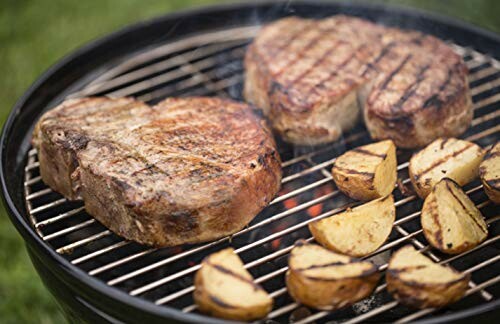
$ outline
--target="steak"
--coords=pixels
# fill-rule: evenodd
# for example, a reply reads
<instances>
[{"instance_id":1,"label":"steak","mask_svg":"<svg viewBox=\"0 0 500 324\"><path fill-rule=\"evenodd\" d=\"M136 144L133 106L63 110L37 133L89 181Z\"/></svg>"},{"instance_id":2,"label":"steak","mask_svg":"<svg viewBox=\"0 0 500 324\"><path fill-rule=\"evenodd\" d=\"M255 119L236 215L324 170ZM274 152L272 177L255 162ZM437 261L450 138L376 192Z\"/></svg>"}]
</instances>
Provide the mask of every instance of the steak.
<instances>
[{"instance_id":1,"label":"steak","mask_svg":"<svg viewBox=\"0 0 500 324\"><path fill-rule=\"evenodd\" d=\"M71 200L83 199L87 212L111 230L126 239L154 246L169 246L213 240L233 233L243 228L267 205L279 190L281 178L281 164L274 140L263 119L257 116L248 105L229 100L202 97L190 98L171 98L152 106L130 98L113 99L97 97L68 100L43 115L34 130L33 143L38 150L42 180L49 186Z\"/></svg>"},{"instance_id":2,"label":"steak","mask_svg":"<svg viewBox=\"0 0 500 324\"><path fill-rule=\"evenodd\" d=\"M292 17L282 19L263 28L249 47L245 57L245 82L244 93L246 100L262 108L271 121L273 127L286 141L301 145L315 145L333 141L355 125L362 108L366 127L374 140L391 139L400 147L411 148L426 145L436 138L458 136L468 128L472 119L472 106L467 79L467 69L462 59L448 46L437 38L417 32L385 27L362 19L341 15L319 20L315 20Z\"/></svg>"}]
</instances>

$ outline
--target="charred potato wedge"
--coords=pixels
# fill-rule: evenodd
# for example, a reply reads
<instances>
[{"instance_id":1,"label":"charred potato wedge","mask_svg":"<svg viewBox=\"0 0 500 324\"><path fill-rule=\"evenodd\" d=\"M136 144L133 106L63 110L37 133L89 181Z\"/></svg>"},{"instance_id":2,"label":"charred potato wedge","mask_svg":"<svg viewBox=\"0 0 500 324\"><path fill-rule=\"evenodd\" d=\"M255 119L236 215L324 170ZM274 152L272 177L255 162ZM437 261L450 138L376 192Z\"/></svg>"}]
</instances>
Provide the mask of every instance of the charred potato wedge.
<instances>
[{"instance_id":1,"label":"charred potato wedge","mask_svg":"<svg viewBox=\"0 0 500 324\"><path fill-rule=\"evenodd\" d=\"M479 169L481 181L482 181L485 192L492 202L496 204L500 204L500 142L497 142L488 152L485 156L483 161L480 165Z\"/></svg>"},{"instance_id":2,"label":"charred potato wedge","mask_svg":"<svg viewBox=\"0 0 500 324\"><path fill-rule=\"evenodd\" d=\"M332 172L333 179L340 190L353 199L365 201L387 196L392 192L396 184L397 176L396 148L394 144L391 140L383 141L359 147L351 150L336 159Z\"/></svg>"},{"instance_id":3,"label":"charred potato wedge","mask_svg":"<svg viewBox=\"0 0 500 324\"><path fill-rule=\"evenodd\" d=\"M378 282L380 275L376 266L370 262L359 260L332 252L320 246L299 241L292 250L289 260L289 269L286 275L286 282L289 294L298 302L310 307L323 310L335 310L354 303L370 295Z\"/></svg>"},{"instance_id":4,"label":"charred potato wedge","mask_svg":"<svg viewBox=\"0 0 500 324\"><path fill-rule=\"evenodd\" d=\"M439 308L457 301L465 294L469 283L470 275L460 273L450 268L435 263L428 258L417 251L413 247L408 245L400 249L393 254L390 260L386 273L387 291L397 300L401 303L408 306L418 308Z\"/></svg>"},{"instance_id":5,"label":"charred potato wedge","mask_svg":"<svg viewBox=\"0 0 500 324\"><path fill-rule=\"evenodd\" d=\"M413 155L409 164L409 172L411 181L415 190L421 198L425 198L431 191L435 184L445 177L450 178L462 186L474 180L479 175L479 165L484 154L484 150L474 143L453 138L441 138L436 140L419 152Z\"/></svg>"},{"instance_id":6,"label":"charred potato wedge","mask_svg":"<svg viewBox=\"0 0 500 324\"><path fill-rule=\"evenodd\" d=\"M425 237L431 245L445 253L452 254L456 254L461 253L474 247L486 239L488 233L487 226L481 213L474 204L458 185L452 180L445 178L439 181L425 200L421 215L421 223Z\"/></svg>"},{"instance_id":7,"label":"charred potato wedge","mask_svg":"<svg viewBox=\"0 0 500 324\"><path fill-rule=\"evenodd\" d=\"M391 232L396 213L393 196L390 195L383 198L377 199L347 211L309 224L309 228L316 241L325 247L336 252L357 257L365 256L377 250L387 239Z\"/></svg>"},{"instance_id":8,"label":"charred potato wedge","mask_svg":"<svg viewBox=\"0 0 500 324\"><path fill-rule=\"evenodd\" d=\"M210 255L202 262L201 267L195 277L195 284L194 299L196 304L202 312L221 318L244 321L256 320L266 316L272 308L273 304L273 300L265 290L254 282L250 273L245 269L243 264L232 248L228 248Z\"/></svg>"}]
</instances>

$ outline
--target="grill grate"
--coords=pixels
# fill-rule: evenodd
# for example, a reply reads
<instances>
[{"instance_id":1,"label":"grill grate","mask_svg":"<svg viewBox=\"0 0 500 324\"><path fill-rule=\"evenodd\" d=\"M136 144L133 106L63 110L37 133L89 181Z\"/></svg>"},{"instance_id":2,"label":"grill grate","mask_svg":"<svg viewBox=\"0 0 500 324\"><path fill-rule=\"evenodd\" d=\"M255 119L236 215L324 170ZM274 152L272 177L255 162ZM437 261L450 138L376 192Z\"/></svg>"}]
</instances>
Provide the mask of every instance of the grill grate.
<instances>
[{"instance_id":1,"label":"grill grate","mask_svg":"<svg viewBox=\"0 0 500 324\"><path fill-rule=\"evenodd\" d=\"M338 155L346 150L369 142L368 132L361 125L344 136L342 141L314 149L295 148L280 144L284 177L280 194L249 226L234 235L204 244L160 249L150 248L126 241L109 231L85 212L81 202L70 202L43 184L40 176L36 149L29 151L25 173L25 197L30 219L37 233L54 249L82 269L110 285L156 304L174 307L186 312L197 311L191 296L193 289L193 275L199 268L199 262L209 253L231 245L242 258L246 267L275 299L275 307L268 317L269 321L307 323L334 319L354 323L369 320L395 320L406 322L434 314L438 310L428 309L416 312L399 305L384 290L385 284L379 285L373 296L347 309L331 312L309 310L297 304L287 295L283 278L287 268L287 255L298 238L312 241L306 225L312 221L336 214L357 203L344 196L335 188L329 170ZM155 103L167 96L216 95L241 99L243 73L242 58L245 48L257 30L257 25L208 33L167 44L139 54L118 64L69 97L104 95L113 97L134 96L149 103ZM448 264L472 274L472 281L464 299L443 312L457 310L494 300L498 295L500 277L499 254L500 227L498 223L500 216L484 194L481 184L477 181L464 188L485 216L490 228L489 238L476 248L456 256L446 256L430 248L423 237L418 219L422 203L414 195L404 196L399 189L395 191L397 218L389 240L377 251L367 257L378 265L381 271L385 270L390 251L402 244L410 243L437 262ZM485 147L490 145L498 138L500 110L495 107L500 100L500 62L477 51L449 43L463 57L470 70L470 82L475 112L472 126L463 137ZM403 186L409 183L407 167L409 154L398 152L398 175Z\"/></svg>"}]
</instances>

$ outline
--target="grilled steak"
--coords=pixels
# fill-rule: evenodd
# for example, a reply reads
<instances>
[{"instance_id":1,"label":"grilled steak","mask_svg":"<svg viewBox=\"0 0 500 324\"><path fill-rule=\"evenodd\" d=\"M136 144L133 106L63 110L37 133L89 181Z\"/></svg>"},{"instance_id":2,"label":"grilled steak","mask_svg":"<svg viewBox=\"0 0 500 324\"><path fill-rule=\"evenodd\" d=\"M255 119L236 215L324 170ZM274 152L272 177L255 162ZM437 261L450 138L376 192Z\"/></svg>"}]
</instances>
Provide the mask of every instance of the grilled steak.
<instances>
[{"instance_id":1,"label":"grilled steak","mask_svg":"<svg viewBox=\"0 0 500 324\"><path fill-rule=\"evenodd\" d=\"M411 148L426 145L435 138L457 136L466 130L472 120L472 108L467 79L467 69L462 59L445 44L437 38L412 31L404 31L375 24L365 20L347 16L335 16L327 19L312 20L293 17L282 19L263 28L248 49L245 59L246 76L244 94L247 100L262 108L271 120L274 128L286 141L298 144L319 144L335 140L356 123L361 108L364 108L364 117L367 128L374 139L392 139L398 147Z\"/></svg>"},{"instance_id":2,"label":"grilled steak","mask_svg":"<svg viewBox=\"0 0 500 324\"><path fill-rule=\"evenodd\" d=\"M259 211L265 207L279 190L281 175L280 159L272 136L261 119L254 114L248 105L228 100L201 98L168 99L155 106L150 106L130 98L117 99L93 98L69 100L44 115L35 127L33 143L39 154L41 175L45 183L69 199L83 199L87 211L115 233L128 239L155 246L168 246L212 240L234 233L250 222Z\"/></svg>"}]
</instances>

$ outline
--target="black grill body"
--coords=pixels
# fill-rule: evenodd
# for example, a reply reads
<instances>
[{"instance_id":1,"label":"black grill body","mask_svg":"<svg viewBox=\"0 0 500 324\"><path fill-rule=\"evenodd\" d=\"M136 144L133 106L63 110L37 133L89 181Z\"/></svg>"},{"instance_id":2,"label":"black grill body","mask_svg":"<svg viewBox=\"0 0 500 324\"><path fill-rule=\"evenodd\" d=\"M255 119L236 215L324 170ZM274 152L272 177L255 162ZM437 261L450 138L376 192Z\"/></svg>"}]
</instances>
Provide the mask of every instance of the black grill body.
<instances>
[{"instance_id":1,"label":"black grill body","mask_svg":"<svg viewBox=\"0 0 500 324\"><path fill-rule=\"evenodd\" d=\"M500 38L494 34L454 20L415 10L357 3L338 3L311 1L284 3L271 1L218 6L176 13L133 25L92 43L64 58L41 76L15 105L4 127L0 145L0 177L4 201L13 223L24 238L30 256L41 278L63 307L71 322L83 321L90 322L128 322L132 323L179 322L222 323L226 321L192 313L183 313L178 308L162 305L155 305L150 299L130 296L128 287L112 287L104 280L90 275L86 269L72 264L67 254L57 252L55 248L40 236L35 228L26 204L25 167L29 162L31 132L34 125L43 112L59 103L69 95L80 90L90 82L121 63L150 49L196 35L244 26L262 24L289 15L319 18L341 13L358 16L392 26L415 29L455 43L466 49L471 48L492 58L500 58ZM500 299L493 300L450 312L442 312L423 319L426 323L445 322L456 320L468 321L473 316L481 316L477 319L494 320L500 306ZM240 100L241 82L237 82L228 94ZM483 146L498 140L498 130L484 138ZM489 247L488 253L498 253L498 242ZM490 127L498 124L498 118L494 117L489 123ZM393 320L393 314L388 317L378 317L377 320ZM488 268L498 276L499 267ZM292 149L284 146L285 155ZM498 286L491 293L497 296ZM225 69L223 60L220 68ZM498 228L493 234L498 236Z\"/></svg>"}]
</instances>

